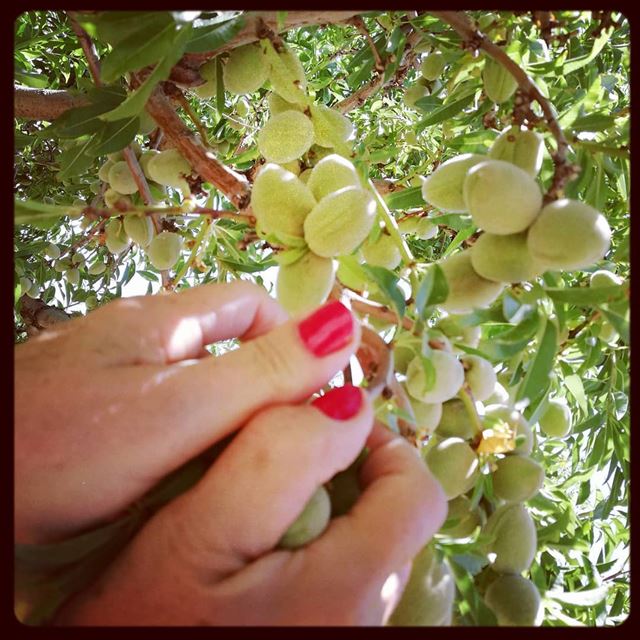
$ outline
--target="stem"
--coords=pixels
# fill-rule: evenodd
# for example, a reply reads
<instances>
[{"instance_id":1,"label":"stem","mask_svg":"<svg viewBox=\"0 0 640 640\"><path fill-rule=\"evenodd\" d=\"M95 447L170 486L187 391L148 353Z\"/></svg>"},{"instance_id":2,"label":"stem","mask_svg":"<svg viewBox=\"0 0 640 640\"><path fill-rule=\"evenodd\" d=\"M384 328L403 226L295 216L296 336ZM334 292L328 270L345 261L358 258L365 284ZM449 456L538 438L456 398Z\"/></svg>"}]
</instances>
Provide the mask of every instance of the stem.
<instances>
[{"instance_id":1,"label":"stem","mask_svg":"<svg viewBox=\"0 0 640 640\"><path fill-rule=\"evenodd\" d=\"M462 400L468 415L474 427L477 435L483 432L483 427L479 417L470 391L467 384L465 383L458 393L458 397Z\"/></svg>"},{"instance_id":2,"label":"stem","mask_svg":"<svg viewBox=\"0 0 640 640\"><path fill-rule=\"evenodd\" d=\"M193 261L194 261L203 243L210 233L212 228L212 219L203 219L200 230L195 240L195 242L188 259L184 263L180 271L176 273L171 284L172 289L186 274Z\"/></svg>"},{"instance_id":3,"label":"stem","mask_svg":"<svg viewBox=\"0 0 640 640\"><path fill-rule=\"evenodd\" d=\"M191 121L198 131L204 143L207 147L211 147L207 134L206 128L191 107L183 93L176 88L177 93L176 98Z\"/></svg>"},{"instance_id":4,"label":"stem","mask_svg":"<svg viewBox=\"0 0 640 640\"><path fill-rule=\"evenodd\" d=\"M407 266L410 267L414 264L414 258L398 229L397 223L391 214L384 200L375 187L371 179L368 182L370 189L377 201L378 205L378 212L383 220L386 228L389 234L400 251L403 259Z\"/></svg>"},{"instance_id":5,"label":"stem","mask_svg":"<svg viewBox=\"0 0 640 640\"><path fill-rule=\"evenodd\" d=\"M399 319L396 313L384 306L371 304L362 300L351 299L350 301L352 309L364 315L369 315L376 318L387 321L391 323L397 324ZM414 324L409 318L405 317L402 320L402 324L403 328L410 331L413 329Z\"/></svg>"},{"instance_id":6,"label":"stem","mask_svg":"<svg viewBox=\"0 0 640 640\"><path fill-rule=\"evenodd\" d=\"M123 155L128 165L143 201L146 205L155 203L151 193L145 176L139 164L136 156L130 145L123 149Z\"/></svg>"},{"instance_id":7,"label":"stem","mask_svg":"<svg viewBox=\"0 0 640 640\"><path fill-rule=\"evenodd\" d=\"M50 122L55 120L68 110L83 106L87 106L91 103L86 96L81 94L73 94L64 90L36 89L35 88L14 86L14 114L16 118L22 118L32 121L43 121Z\"/></svg>"},{"instance_id":8,"label":"stem","mask_svg":"<svg viewBox=\"0 0 640 640\"><path fill-rule=\"evenodd\" d=\"M407 38L403 55L405 59L404 63L399 66L394 76L385 83L384 77L384 73L386 66L384 62L382 67L374 77L362 87L352 94L340 102L336 104L334 108L344 114L360 106L372 95L384 86L400 83L410 68L414 65L417 60L417 56L413 49L414 46L421 37L419 33L413 29L410 25L406 24L402 28L405 33L409 33ZM389 58L386 63L389 64Z\"/></svg>"},{"instance_id":9,"label":"stem","mask_svg":"<svg viewBox=\"0 0 640 640\"><path fill-rule=\"evenodd\" d=\"M187 212L180 206L165 207L161 206L153 206L137 207L133 205L125 209L100 208L90 207L85 210L86 214L106 218L117 216L127 213L136 213L139 215L150 215L161 214L164 216L186 216L191 214L208 216L213 219L217 219L224 218L243 222L250 226L255 226L255 216L251 213L239 213L231 211L208 209L204 207L194 207L191 211ZM245 212L251 212L248 208Z\"/></svg>"}]
</instances>

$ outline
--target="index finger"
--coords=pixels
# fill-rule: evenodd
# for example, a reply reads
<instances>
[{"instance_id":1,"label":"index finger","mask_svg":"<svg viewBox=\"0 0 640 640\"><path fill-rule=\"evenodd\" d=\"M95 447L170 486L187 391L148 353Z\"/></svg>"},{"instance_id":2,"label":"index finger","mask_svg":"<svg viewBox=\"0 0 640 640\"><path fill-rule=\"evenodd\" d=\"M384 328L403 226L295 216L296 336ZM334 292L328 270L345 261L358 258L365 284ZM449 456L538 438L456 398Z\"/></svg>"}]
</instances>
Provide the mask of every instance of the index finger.
<instances>
[{"instance_id":1,"label":"index finger","mask_svg":"<svg viewBox=\"0 0 640 640\"><path fill-rule=\"evenodd\" d=\"M202 285L176 293L121 299L89 314L87 321L91 323L93 339L99 334L101 344L100 357L109 361L104 364L164 364L200 357L205 346L218 341L234 338L249 339L267 332L288 319L288 315L282 308L261 286L241 280L230 283L218 283Z\"/></svg>"}]
</instances>

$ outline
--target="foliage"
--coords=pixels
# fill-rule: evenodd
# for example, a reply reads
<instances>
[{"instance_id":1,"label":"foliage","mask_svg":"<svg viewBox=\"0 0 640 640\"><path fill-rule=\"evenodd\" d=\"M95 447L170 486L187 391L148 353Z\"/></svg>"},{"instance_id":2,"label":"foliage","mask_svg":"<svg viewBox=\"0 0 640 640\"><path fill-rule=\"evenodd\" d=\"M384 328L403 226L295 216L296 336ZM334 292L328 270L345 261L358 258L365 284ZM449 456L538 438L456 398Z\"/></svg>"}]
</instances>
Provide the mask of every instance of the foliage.
<instances>
[{"instance_id":1,"label":"foliage","mask_svg":"<svg viewBox=\"0 0 640 640\"><path fill-rule=\"evenodd\" d=\"M603 260L577 271L549 271L530 281L509 285L492 305L460 316L464 328L481 327L478 344L452 338L454 346L489 360L514 401L529 399L522 413L533 427L552 397L564 398L571 410L574 428L566 439L544 438L536 426L537 445L532 457L546 469L542 491L526 503L538 530L538 548L529 575L543 597L544 626L609 626L621 623L629 613L629 258L629 25L624 16L559 10L550 24L529 12L469 13L532 79L551 104L569 145L568 161L580 168L579 176L565 185L564 193L603 212L612 230L611 246ZM96 87L81 46L65 12L28 11L15 22L15 82L18 87L74 91L87 95L88 102L53 121L15 119L15 341L25 341L32 329L21 313L21 296L26 295L75 315L128 293L133 283L150 293L242 278L273 288L270 268L300 256L300 246L284 248L255 232L249 215L234 215L235 207L217 184L192 178L190 195L171 188L154 194L163 203L145 207L139 192L131 197L130 208L154 213L156 228L181 233L185 247L171 272L155 269L142 247L132 244L116 255L105 247L104 217L122 212L102 204L106 184L97 177L106 157L135 142L145 149L158 142L158 132L139 134L148 97L183 56L214 50L233 42L248 17L240 12L90 12L75 17L90 36L102 65L102 87ZM462 47L462 39L444 20L430 13L374 12L361 15L378 55L356 24L315 24L286 30L281 36L305 68L309 95L315 103L335 107L376 77L377 57L383 61L384 86L347 114L355 129L353 162L362 177L385 194L377 214L383 224L426 216L439 226L437 236L424 240L413 234L403 235L404 264L394 270L339 260L361 286L338 279L394 312L399 323L378 325L382 336L393 345L401 334L402 317L427 335L445 315L438 305L446 299L447 285L436 261L472 246L478 231L468 213L443 213L423 201L421 181L445 161L464 153L486 154L495 137L511 124L518 109L513 98L496 105L483 94L482 68L487 56ZM256 139L270 116L265 87L245 97L224 92L220 67L214 96L204 99L184 88L185 101L174 103L181 119L225 165L252 178L261 161ZM450 564L458 588L453 622L460 625L496 624L478 587L485 572L484 538L476 533L463 542L438 535L435 546ZM404 93L420 80L420 55L440 51L447 65L412 108L403 101ZM546 149L538 180L544 192L552 186L556 142L537 103L531 108ZM589 275L600 268L618 273L624 284L590 289ZM485 474L469 495L474 504L492 503L490 476ZM403 410L392 401L377 405L391 427L396 429ZM410 35L417 62L402 68ZM80 262L81 284L68 282L74 260ZM619 337L602 340L605 321L612 325ZM50 242L61 248L60 258L46 255ZM88 266L105 262L105 272L92 274ZM148 74L134 89L132 79L142 71ZM372 312L368 323L382 320ZM376 240L377 225L368 238Z\"/></svg>"}]
</instances>

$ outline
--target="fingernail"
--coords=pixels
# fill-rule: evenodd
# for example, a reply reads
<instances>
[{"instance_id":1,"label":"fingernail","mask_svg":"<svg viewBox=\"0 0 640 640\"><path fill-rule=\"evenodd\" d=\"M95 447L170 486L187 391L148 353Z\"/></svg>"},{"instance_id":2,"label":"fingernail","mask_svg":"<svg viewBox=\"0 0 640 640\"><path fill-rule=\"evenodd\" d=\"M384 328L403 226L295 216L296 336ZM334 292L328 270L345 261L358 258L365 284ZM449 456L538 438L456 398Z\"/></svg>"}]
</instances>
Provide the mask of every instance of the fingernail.
<instances>
[{"instance_id":1,"label":"fingernail","mask_svg":"<svg viewBox=\"0 0 640 640\"><path fill-rule=\"evenodd\" d=\"M351 341L353 334L353 319L349 310L338 301L332 301L319 309L298 324L299 334L307 349L312 352L315 356L320 357L330 354L344 347Z\"/></svg>"},{"instance_id":2,"label":"fingernail","mask_svg":"<svg viewBox=\"0 0 640 640\"><path fill-rule=\"evenodd\" d=\"M362 406L363 396L362 392L359 387L350 385L335 388L315 400L310 404L321 410L324 414L333 419L340 420L346 420L351 418L356 415Z\"/></svg>"}]
</instances>

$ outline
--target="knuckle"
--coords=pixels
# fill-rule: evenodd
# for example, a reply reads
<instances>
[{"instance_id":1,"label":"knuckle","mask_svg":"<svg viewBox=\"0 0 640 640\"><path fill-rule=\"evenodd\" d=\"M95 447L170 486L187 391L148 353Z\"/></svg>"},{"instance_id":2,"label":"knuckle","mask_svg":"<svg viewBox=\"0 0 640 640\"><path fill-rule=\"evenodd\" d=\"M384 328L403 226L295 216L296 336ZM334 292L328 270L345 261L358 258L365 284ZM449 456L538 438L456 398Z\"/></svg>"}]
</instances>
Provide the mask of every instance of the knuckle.
<instances>
[{"instance_id":1,"label":"knuckle","mask_svg":"<svg viewBox=\"0 0 640 640\"><path fill-rule=\"evenodd\" d=\"M284 346L276 341L272 334L267 334L248 343L245 348L250 347L250 356L257 374L265 380L269 388L271 396L275 398L288 398L295 391L296 381L300 378L300 374L291 355Z\"/></svg>"}]
</instances>

